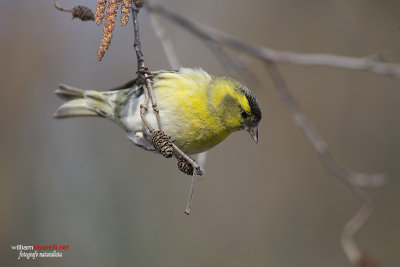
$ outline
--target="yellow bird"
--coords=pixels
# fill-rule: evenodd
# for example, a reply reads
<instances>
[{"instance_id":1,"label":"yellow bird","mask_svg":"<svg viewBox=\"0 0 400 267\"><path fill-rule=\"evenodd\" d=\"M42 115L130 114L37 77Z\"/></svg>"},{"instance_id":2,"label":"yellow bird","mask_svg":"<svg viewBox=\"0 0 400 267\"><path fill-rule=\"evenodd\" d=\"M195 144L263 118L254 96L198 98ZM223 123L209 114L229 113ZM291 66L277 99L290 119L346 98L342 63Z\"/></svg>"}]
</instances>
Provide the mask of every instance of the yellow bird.
<instances>
[{"instance_id":1,"label":"yellow bird","mask_svg":"<svg viewBox=\"0 0 400 267\"><path fill-rule=\"evenodd\" d=\"M181 68L176 71L158 71L153 73L153 89L157 102L164 132L168 135L183 152L190 155L206 151L215 146L233 132L244 129L249 132L256 143L258 139L258 124L261 119L261 112L255 96L250 90L238 82L228 77L215 77L201 69ZM53 117L64 118L82 116L98 116L110 119L122 127L127 133L128 138L136 145L148 150L154 150L151 133L147 129L140 116L140 106L144 101L143 87L138 87L134 79L116 90L102 91L85 90L61 84L55 93L68 101L60 106ZM154 128L157 124L153 110L149 108L145 117Z\"/></svg>"}]
</instances>

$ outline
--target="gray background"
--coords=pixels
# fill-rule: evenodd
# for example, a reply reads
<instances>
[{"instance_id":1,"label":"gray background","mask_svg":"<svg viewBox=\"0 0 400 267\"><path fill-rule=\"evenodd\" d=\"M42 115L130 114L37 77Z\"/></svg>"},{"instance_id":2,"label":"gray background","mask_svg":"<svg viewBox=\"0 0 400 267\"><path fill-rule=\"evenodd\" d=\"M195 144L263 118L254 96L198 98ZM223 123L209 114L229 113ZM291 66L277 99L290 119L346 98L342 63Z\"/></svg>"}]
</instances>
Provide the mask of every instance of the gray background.
<instances>
[{"instance_id":1,"label":"gray background","mask_svg":"<svg viewBox=\"0 0 400 267\"><path fill-rule=\"evenodd\" d=\"M175 162L151 153L146 153L133 146L117 126L103 119L83 118L59 121L53 119L52 114L61 102L52 92L60 82L89 89L106 89L131 78L136 70L136 61L132 47L132 25L122 28L118 23L111 47L100 64L95 59L103 27L70 19L70 15L56 11L51 0L2 0L0 12L0 39L1 43L0 84L0 266L55 266L351 266L340 247L339 238L342 227L360 206L360 200L345 186L323 168L318 157L292 119L259 61L248 58L251 68L257 73L261 83L253 88L263 111L258 146L243 132L234 134L209 152L205 177L197 184L191 216L183 214L191 179L177 171ZM376 257L383 266L399 266L400 226L399 202L400 148L398 140L400 133L400 80L368 73L322 67L279 65L289 85L306 113L330 144L333 154L346 166L358 171L384 172L391 178L386 186L372 192L378 203L376 211L357 237L362 247ZM271 0L263 1L186 1L170 0L163 3L190 18L229 33L249 42L281 50L332 53L353 56L364 56L387 50L393 51L393 60L400 62L400 2L364 0L306 1ZM216 75L229 75L201 42L174 25L164 22L183 66L192 67L199 66ZM151 28L146 12L141 12L140 19L146 64L152 69L166 69L168 65L160 45ZM10 250L10 245L70 244L70 250L60 259L17 260L18 252ZM88 1L59 1L66 7L84 3L94 9L95 0Z\"/></svg>"}]
</instances>

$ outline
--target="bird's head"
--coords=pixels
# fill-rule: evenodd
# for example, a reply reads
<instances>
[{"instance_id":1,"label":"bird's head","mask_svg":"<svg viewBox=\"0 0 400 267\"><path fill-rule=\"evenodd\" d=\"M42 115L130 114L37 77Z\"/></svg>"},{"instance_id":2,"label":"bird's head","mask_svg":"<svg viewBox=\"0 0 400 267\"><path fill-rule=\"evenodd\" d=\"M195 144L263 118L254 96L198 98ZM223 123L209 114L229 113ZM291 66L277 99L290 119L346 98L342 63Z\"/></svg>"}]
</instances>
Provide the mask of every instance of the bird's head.
<instances>
[{"instance_id":1,"label":"bird's head","mask_svg":"<svg viewBox=\"0 0 400 267\"><path fill-rule=\"evenodd\" d=\"M258 124L262 116L260 109L255 96L249 89L238 82L226 77L220 77L218 78L214 78L210 85L209 91L210 103L214 111L222 124L227 128L233 131L243 129L249 132L256 144L258 140Z\"/></svg>"}]
</instances>

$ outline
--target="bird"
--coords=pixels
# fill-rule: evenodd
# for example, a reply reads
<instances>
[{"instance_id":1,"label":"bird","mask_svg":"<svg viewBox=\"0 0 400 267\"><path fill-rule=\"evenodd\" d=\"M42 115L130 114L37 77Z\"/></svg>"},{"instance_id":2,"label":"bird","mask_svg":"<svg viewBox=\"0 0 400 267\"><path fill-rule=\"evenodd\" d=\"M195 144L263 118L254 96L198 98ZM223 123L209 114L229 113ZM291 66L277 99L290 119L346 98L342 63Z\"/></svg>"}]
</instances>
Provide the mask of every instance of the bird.
<instances>
[{"instance_id":1,"label":"bird","mask_svg":"<svg viewBox=\"0 0 400 267\"><path fill-rule=\"evenodd\" d=\"M192 155L207 151L222 141L232 133L241 130L246 130L257 144L258 138L258 125L262 116L261 110L254 94L246 87L240 83L228 77L217 77L209 74L201 68L182 68L172 71L163 70L151 72L153 92L156 99L163 130L180 150L188 155ZM152 134L145 125L140 115L140 106L145 100L143 85L137 78L115 88L105 91L86 90L62 84L55 90L55 94L67 101L56 110L54 117L59 119L66 118L86 116L102 117L113 121L126 131L128 139L134 144L146 150L155 150L152 141ZM157 122L154 110L150 108L145 112L145 117L150 124L156 126Z\"/></svg>"}]
</instances>

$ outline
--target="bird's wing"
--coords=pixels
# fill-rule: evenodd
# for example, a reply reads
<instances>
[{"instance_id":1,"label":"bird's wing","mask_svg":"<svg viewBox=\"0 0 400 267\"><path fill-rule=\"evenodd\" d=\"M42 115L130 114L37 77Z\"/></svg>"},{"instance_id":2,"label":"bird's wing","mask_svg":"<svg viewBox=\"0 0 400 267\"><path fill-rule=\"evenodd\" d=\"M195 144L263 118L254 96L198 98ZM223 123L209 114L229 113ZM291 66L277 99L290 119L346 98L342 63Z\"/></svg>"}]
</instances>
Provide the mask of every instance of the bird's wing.
<instances>
[{"instance_id":1,"label":"bird's wing","mask_svg":"<svg viewBox=\"0 0 400 267\"><path fill-rule=\"evenodd\" d=\"M136 86L137 80L138 79L134 79L132 80L131 80L121 85L108 90L109 91L114 91L127 89L132 87Z\"/></svg>"},{"instance_id":2,"label":"bird's wing","mask_svg":"<svg viewBox=\"0 0 400 267\"><path fill-rule=\"evenodd\" d=\"M130 80L121 85L120 85L108 90L109 91L114 91L127 89L133 87L137 85L137 78ZM158 74L167 72L171 72L175 73L179 71L180 70L172 70L168 71L164 70L159 70L161 71L155 71L150 73L154 76L157 76Z\"/></svg>"}]
</instances>

